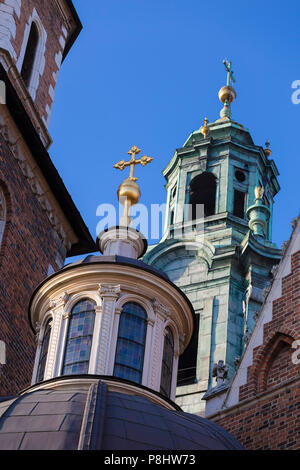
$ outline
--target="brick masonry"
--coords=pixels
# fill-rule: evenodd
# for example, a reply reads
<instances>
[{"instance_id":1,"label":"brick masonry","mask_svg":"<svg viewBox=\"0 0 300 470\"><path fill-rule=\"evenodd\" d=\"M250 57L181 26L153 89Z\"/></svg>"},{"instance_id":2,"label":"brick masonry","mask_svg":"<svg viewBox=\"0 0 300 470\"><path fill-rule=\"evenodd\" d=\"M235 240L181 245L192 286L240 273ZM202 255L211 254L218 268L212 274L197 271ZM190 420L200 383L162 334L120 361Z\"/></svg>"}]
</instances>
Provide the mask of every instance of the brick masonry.
<instances>
[{"instance_id":1,"label":"brick masonry","mask_svg":"<svg viewBox=\"0 0 300 470\"><path fill-rule=\"evenodd\" d=\"M61 64L65 43L66 26L64 17L56 1L42 0L0 0L0 46L8 50L14 62L20 70L22 64L18 60L25 48L24 37L26 42L25 32L29 30L31 19L37 16L40 20L46 36L45 45L45 50L41 66L41 74L36 94L33 98L37 112L47 127L49 123L58 73ZM5 26L9 24L9 29ZM2 39L6 36L5 41Z\"/></svg>"},{"instance_id":2,"label":"brick masonry","mask_svg":"<svg viewBox=\"0 0 300 470\"><path fill-rule=\"evenodd\" d=\"M0 250L0 339L6 343L6 365L0 365L0 395L7 395L16 393L30 384L36 346L34 336L29 326L27 311L30 297L36 287L47 275L50 263L56 271L59 267L56 263L56 257L59 250L59 241L52 228L49 220L21 171L3 138L0 135L0 183L6 199L7 211L6 223Z\"/></svg>"},{"instance_id":3,"label":"brick masonry","mask_svg":"<svg viewBox=\"0 0 300 470\"><path fill-rule=\"evenodd\" d=\"M246 384L242 385L239 390L239 403L214 415L212 419L232 434L249 450L270 449L274 450L285 449L300 449L300 365L294 362L298 362L296 350L293 346L293 342L300 339L300 295L299 291L300 279L300 250L291 255L291 273L282 279L282 296L273 301L272 320L264 324L263 343L253 350L253 364L248 368Z\"/></svg>"},{"instance_id":4,"label":"brick masonry","mask_svg":"<svg viewBox=\"0 0 300 470\"><path fill-rule=\"evenodd\" d=\"M36 346L34 335L29 326L27 311L30 297L37 286L48 274L60 268L63 261L62 248L62 241L54 230L47 213L47 207L41 204L22 168L26 162L26 156L19 166L5 137L5 127L1 126L0 141L0 186L6 198L6 222L0 248L0 339L6 345L6 364L0 364L0 395L13 395L30 384ZM46 134L42 126L48 126L55 92L56 83L65 45L70 33L71 24L67 24L66 19L56 0L0 0L0 60L6 62L8 76L43 142L46 146L47 138L43 140L41 136ZM40 37L39 63L35 62L33 69L38 86L33 94L31 88L27 89L20 75L22 64L32 19L38 22ZM8 129L7 134L15 135L13 129Z\"/></svg>"}]
</instances>

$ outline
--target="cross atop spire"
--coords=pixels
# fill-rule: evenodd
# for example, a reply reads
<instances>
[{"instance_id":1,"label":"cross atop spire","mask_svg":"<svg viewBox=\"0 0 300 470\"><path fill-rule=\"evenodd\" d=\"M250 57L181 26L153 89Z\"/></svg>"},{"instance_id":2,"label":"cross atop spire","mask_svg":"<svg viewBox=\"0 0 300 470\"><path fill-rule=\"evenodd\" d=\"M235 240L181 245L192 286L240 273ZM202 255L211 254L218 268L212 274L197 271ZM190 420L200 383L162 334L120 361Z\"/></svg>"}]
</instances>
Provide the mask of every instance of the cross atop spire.
<instances>
[{"instance_id":1,"label":"cross atop spire","mask_svg":"<svg viewBox=\"0 0 300 470\"><path fill-rule=\"evenodd\" d=\"M137 181L137 179L134 175L134 169L135 165L140 164L144 166L151 162L154 159L150 157L145 155L141 157L142 158L136 160L135 157L142 151L137 146L133 146L128 152L128 154L131 155L131 160L126 162L123 160L120 161L114 165L114 168L122 170L128 166L130 166L130 170L129 179L132 181Z\"/></svg>"},{"instance_id":2,"label":"cross atop spire","mask_svg":"<svg viewBox=\"0 0 300 470\"><path fill-rule=\"evenodd\" d=\"M224 58L223 63L225 65L225 69L227 72L227 85L223 86L220 90L218 95L220 100L224 105L224 106L220 113L220 117L223 118L229 118L230 120L231 114L230 105L234 100L236 97L236 93L232 86L231 87L232 82L236 82L233 76L232 63L226 59L225 60Z\"/></svg>"},{"instance_id":3,"label":"cross atop spire","mask_svg":"<svg viewBox=\"0 0 300 470\"><path fill-rule=\"evenodd\" d=\"M235 83L235 78L233 77L232 62L227 60L227 58L226 57L223 61L223 63L227 72L227 86L229 86L233 83Z\"/></svg>"},{"instance_id":4,"label":"cross atop spire","mask_svg":"<svg viewBox=\"0 0 300 470\"><path fill-rule=\"evenodd\" d=\"M128 161L122 160L115 164L114 168L122 170L129 166L130 170L129 177L125 179L118 189L118 194L119 202L124 206L124 210L122 216L120 220L120 226L124 226L129 227L131 223L130 211L130 207L138 203L140 196L140 190L138 184L136 183L137 179L134 175L134 171L135 165L141 164L144 167L153 160L153 158L145 155L138 159L134 158L142 151L136 146L134 146L127 152L132 158Z\"/></svg>"}]
</instances>

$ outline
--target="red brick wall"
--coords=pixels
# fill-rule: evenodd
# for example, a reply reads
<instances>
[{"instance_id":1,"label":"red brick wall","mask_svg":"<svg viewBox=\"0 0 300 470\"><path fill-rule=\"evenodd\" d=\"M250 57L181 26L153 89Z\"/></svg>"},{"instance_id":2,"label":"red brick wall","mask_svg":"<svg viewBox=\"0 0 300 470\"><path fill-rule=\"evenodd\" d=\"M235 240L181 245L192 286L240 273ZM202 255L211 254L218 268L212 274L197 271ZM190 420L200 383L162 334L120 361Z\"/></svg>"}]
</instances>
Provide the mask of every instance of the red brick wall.
<instances>
[{"instance_id":1,"label":"red brick wall","mask_svg":"<svg viewBox=\"0 0 300 470\"><path fill-rule=\"evenodd\" d=\"M239 404L216 415L213 419L234 435L248 449L300 449L300 364L293 363L292 356L295 351L292 347L293 342L300 339L300 250L291 256L291 274L282 279L282 296L273 302L272 311L272 320L264 325L263 338L263 344L253 350L253 363L247 370L247 383L239 388Z\"/></svg>"},{"instance_id":2,"label":"red brick wall","mask_svg":"<svg viewBox=\"0 0 300 470\"><path fill-rule=\"evenodd\" d=\"M233 408L222 413L219 417L214 420L238 439L247 450L264 450L268 449L275 450L294 450L300 448L300 411L299 407L300 399L300 380L288 386L275 391L271 396L267 394L263 397L252 400L241 408Z\"/></svg>"},{"instance_id":3,"label":"red brick wall","mask_svg":"<svg viewBox=\"0 0 300 470\"><path fill-rule=\"evenodd\" d=\"M30 188L14 158L0 134L0 183L6 196L7 210L7 221L0 249L0 339L6 343L6 365L0 365L0 395L15 394L30 383L36 346L34 336L29 326L27 311L30 297L37 285L46 277L49 263L56 269L55 259L58 249L57 243L52 236L52 228L46 215Z\"/></svg>"},{"instance_id":4,"label":"red brick wall","mask_svg":"<svg viewBox=\"0 0 300 470\"><path fill-rule=\"evenodd\" d=\"M270 365L269 369L266 374L265 381L264 385L267 390L289 379L289 374L291 366L291 350L290 345L285 343L281 343L272 363Z\"/></svg>"},{"instance_id":5,"label":"red brick wall","mask_svg":"<svg viewBox=\"0 0 300 470\"><path fill-rule=\"evenodd\" d=\"M41 117L47 118L46 106L52 107L52 99L49 94L49 89L50 83L55 90L56 83L53 74L57 72L59 68L55 60L56 53L63 52L62 46L58 40L62 34L63 18L59 10L55 1L43 0L22 0L20 19L15 12L14 16L16 24L16 36L12 39L12 43L18 58L20 53L24 37L25 26L31 16L34 9L35 8L40 18L47 33L46 49L45 56L45 68L43 74L40 79L39 86L36 96L35 103L37 110ZM5 0L0 0L0 3L4 3Z\"/></svg>"}]
</instances>

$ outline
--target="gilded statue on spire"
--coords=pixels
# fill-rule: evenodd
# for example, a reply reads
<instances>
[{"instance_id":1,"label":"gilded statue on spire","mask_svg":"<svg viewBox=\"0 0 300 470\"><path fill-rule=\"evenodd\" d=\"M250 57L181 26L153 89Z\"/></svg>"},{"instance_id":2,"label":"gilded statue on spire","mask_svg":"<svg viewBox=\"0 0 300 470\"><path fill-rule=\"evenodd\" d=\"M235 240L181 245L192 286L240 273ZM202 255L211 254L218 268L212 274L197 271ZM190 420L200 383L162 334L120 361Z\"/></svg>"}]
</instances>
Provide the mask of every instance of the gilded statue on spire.
<instances>
[{"instance_id":1,"label":"gilded statue on spire","mask_svg":"<svg viewBox=\"0 0 300 470\"><path fill-rule=\"evenodd\" d=\"M145 155L138 159L134 158L142 151L136 146L134 146L127 152L132 158L128 161L122 160L115 164L114 168L122 170L129 166L130 170L129 177L125 179L118 189L118 198L120 203L124 206L124 210L120 222L120 226L124 226L129 227L131 223L130 211L130 207L138 203L140 196L140 189L137 183L136 184L137 179L134 175L134 169L136 165L140 164L144 167L153 160L153 158Z\"/></svg>"},{"instance_id":2,"label":"gilded statue on spire","mask_svg":"<svg viewBox=\"0 0 300 470\"><path fill-rule=\"evenodd\" d=\"M256 200L263 199L264 191L264 187L259 184L259 185L255 187L254 191L255 195L255 198Z\"/></svg>"}]
</instances>

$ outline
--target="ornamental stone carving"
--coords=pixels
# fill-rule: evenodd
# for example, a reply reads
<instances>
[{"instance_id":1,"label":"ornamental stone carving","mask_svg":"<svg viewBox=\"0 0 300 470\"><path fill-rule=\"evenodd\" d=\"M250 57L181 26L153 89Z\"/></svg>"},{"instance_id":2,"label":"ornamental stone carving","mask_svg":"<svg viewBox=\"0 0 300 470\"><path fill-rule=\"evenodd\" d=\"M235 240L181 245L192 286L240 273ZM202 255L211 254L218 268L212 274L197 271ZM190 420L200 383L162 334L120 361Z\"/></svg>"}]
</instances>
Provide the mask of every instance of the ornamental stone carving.
<instances>
[{"instance_id":1,"label":"ornamental stone carving","mask_svg":"<svg viewBox=\"0 0 300 470\"><path fill-rule=\"evenodd\" d=\"M167 307L158 301L156 300L158 299L153 299L152 304L155 312L158 313L159 313L165 318L169 317L171 314L171 310Z\"/></svg>"},{"instance_id":2,"label":"ornamental stone carving","mask_svg":"<svg viewBox=\"0 0 300 470\"><path fill-rule=\"evenodd\" d=\"M99 284L99 287L98 292L100 296L100 297L105 298L118 299L121 293L121 289L120 285L103 284Z\"/></svg>"},{"instance_id":3,"label":"ornamental stone carving","mask_svg":"<svg viewBox=\"0 0 300 470\"><path fill-rule=\"evenodd\" d=\"M69 299L70 295L69 295L66 290L63 295L55 299L50 300L50 308L53 309L64 307Z\"/></svg>"},{"instance_id":4,"label":"ornamental stone carving","mask_svg":"<svg viewBox=\"0 0 300 470\"><path fill-rule=\"evenodd\" d=\"M219 360L218 363L216 363L214 364L212 373L213 377L216 377L217 385L218 386L219 386L223 385L226 380L228 375L229 367L227 364L225 364L223 360Z\"/></svg>"}]
</instances>

